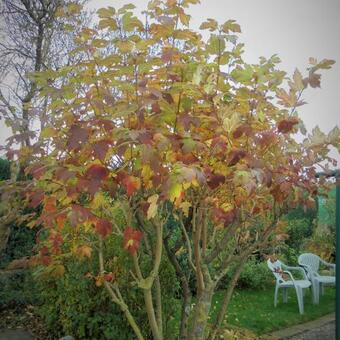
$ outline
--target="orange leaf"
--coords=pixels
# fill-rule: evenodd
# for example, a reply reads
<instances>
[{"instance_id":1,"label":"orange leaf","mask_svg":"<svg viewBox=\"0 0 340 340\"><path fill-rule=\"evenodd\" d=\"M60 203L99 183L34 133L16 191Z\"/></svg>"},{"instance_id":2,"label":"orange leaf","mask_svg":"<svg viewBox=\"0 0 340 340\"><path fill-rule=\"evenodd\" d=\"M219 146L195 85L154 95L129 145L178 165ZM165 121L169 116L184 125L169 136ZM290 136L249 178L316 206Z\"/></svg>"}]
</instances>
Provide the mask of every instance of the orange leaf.
<instances>
[{"instance_id":1,"label":"orange leaf","mask_svg":"<svg viewBox=\"0 0 340 340\"><path fill-rule=\"evenodd\" d=\"M132 176L126 176L122 181L124 186L125 186L127 193L128 197L132 196L133 193L140 188L140 179L136 177Z\"/></svg>"},{"instance_id":2,"label":"orange leaf","mask_svg":"<svg viewBox=\"0 0 340 340\"><path fill-rule=\"evenodd\" d=\"M280 121L277 126L278 128L278 132L287 133L291 131L295 125L299 123L299 121L298 119L294 117L290 117L290 118L283 120Z\"/></svg>"},{"instance_id":3,"label":"orange leaf","mask_svg":"<svg viewBox=\"0 0 340 340\"><path fill-rule=\"evenodd\" d=\"M131 255L135 254L139 246L141 240L144 234L140 231L131 227L127 227L124 232L124 235L123 246Z\"/></svg>"}]
</instances>

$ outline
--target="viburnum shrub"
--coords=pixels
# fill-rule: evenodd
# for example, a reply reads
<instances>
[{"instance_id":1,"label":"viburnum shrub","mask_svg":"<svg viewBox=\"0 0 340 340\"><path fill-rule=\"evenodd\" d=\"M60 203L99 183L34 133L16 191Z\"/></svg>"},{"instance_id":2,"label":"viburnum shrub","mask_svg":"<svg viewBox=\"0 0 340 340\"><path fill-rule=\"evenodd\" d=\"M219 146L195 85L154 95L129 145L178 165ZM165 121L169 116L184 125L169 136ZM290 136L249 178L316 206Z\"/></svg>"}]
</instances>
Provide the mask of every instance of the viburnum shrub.
<instances>
[{"instance_id":1,"label":"viburnum shrub","mask_svg":"<svg viewBox=\"0 0 340 340\"><path fill-rule=\"evenodd\" d=\"M64 273L63 258L73 256L83 260L98 253L99 271L88 275L106 290L113 303L118 305L139 339L143 339L143 335L121 292L118 269L123 266L127 267L132 281L143 293L150 328L154 339L163 339L162 289L159 277L162 256L167 255L175 270L182 288L182 307L179 331L180 338L200 339L214 338L223 320L234 286L249 255L272 241L283 239L284 222L280 219L292 206L313 207L319 184L315 178L316 164L333 160L327 156L329 144L339 148L339 128L326 135L317 127L300 143L295 140L296 133L307 135L296 109L304 103L300 96L307 87L320 87L320 70L330 68L334 61L310 58L306 76L296 69L291 79L278 68L279 58L275 55L268 59L261 56L258 64L248 64L242 59L243 45L238 42L239 25L233 19L219 25L213 18L205 22L199 28L210 31L210 37L205 41L199 32L189 29L190 16L184 12L190 4L197 4L200 0L154 0L149 2L142 21L133 13L134 5L126 5L117 10L112 7L98 10L100 20L97 29L83 29L76 40L79 47L72 53L83 56L74 64L34 75L42 95L48 104L50 123L41 133L40 140L30 148L28 171L34 178L27 190L27 198L31 207L43 206L40 216L31 223L44 226L47 237L41 246L39 259L57 276ZM231 279L218 317L214 325L207 326L212 297L219 282L231 267L238 266ZM108 236L117 238L128 256L125 262L115 264L115 258L106 256L106 240ZM192 275L194 279L195 305L191 299L193 291L188 284ZM71 252L63 253L64 242L72 243ZM116 222L117 215L124 215L123 227ZM148 264L149 270L141 270L140 261ZM25 148L23 157L29 154Z\"/></svg>"}]
</instances>

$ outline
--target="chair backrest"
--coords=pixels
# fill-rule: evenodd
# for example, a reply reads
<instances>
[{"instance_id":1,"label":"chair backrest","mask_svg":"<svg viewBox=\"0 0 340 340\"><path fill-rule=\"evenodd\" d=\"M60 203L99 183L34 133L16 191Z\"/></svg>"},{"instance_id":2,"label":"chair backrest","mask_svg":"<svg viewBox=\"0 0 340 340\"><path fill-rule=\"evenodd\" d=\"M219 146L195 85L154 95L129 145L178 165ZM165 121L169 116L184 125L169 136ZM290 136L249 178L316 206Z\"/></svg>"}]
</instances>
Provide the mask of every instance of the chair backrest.
<instances>
[{"instance_id":1,"label":"chair backrest","mask_svg":"<svg viewBox=\"0 0 340 340\"><path fill-rule=\"evenodd\" d=\"M278 260L277 260L274 262L270 261L272 260L270 259L267 260L267 265L270 270L271 270L277 281L281 282L285 282L282 275L282 263Z\"/></svg>"},{"instance_id":2,"label":"chair backrest","mask_svg":"<svg viewBox=\"0 0 340 340\"><path fill-rule=\"evenodd\" d=\"M319 270L320 264L320 260L319 256L316 255L311 253L303 253L305 254L301 254L298 258L298 263L301 265L308 265L313 271L317 273Z\"/></svg>"}]
</instances>

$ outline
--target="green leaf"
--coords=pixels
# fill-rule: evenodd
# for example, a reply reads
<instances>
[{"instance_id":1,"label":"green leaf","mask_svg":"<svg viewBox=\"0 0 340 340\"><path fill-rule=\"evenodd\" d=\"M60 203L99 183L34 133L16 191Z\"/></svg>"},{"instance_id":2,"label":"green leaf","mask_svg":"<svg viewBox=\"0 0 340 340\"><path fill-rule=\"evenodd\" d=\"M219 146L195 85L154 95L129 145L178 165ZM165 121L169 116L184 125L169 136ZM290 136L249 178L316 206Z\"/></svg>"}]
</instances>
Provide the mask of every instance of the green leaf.
<instances>
[{"instance_id":1,"label":"green leaf","mask_svg":"<svg viewBox=\"0 0 340 340\"><path fill-rule=\"evenodd\" d=\"M92 43L93 46L98 48L102 48L107 46L109 42L107 40L103 39L94 39Z\"/></svg>"},{"instance_id":2,"label":"green leaf","mask_svg":"<svg viewBox=\"0 0 340 340\"><path fill-rule=\"evenodd\" d=\"M115 9L113 7L110 7L106 8L101 8L97 10L97 15L98 13L99 18L111 18L115 13Z\"/></svg>"},{"instance_id":3,"label":"green leaf","mask_svg":"<svg viewBox=\"0 0 340 340\"><path fill-rule=\"evenodd\" d=\"M224 23L221 27L223 32L226 33L232 32L241 33L241 29L239 25L237 24L235 20L228 20L228 21Z\"/></svg>"},{"instance_id":4,"label":"green leaf","mask_svg":"<svg viewBox=\"0 0 340 340\"><path fill-rule=\"evenodd\" d=\"M243 83L248 83L253 77L253 70L251 66L250 65L246 65L244 69L238 68L234 69L231 73L231 76L237 81Z\"/></svg>"},{"instance_id":5,"label":"green leaf","mask_svg":"<svg viewBox=\"0 0 340 340\"><path fill-rule=\"evenodd\" d=\"M212 34L208 42L207 49L207 50L209 53L219 55L223 53L225 49L225 39L221 36L217 36L219 35Z\"/></svg>"},{"instance_id":6,"label":"green leaf","mask_svg":"<svg viewBox=\"0 0 340 340\"><path fill-rule=\"evenodd\" d=\"M121 40L116 42L116 46L117 46L121 53L127 53L131 52L134 47L134 44L131 42L127 40Z\"/></svg>"},{"instance_id":7,"label":"green leaf","mask_svg":"<svg viewBox=\"0 0 340 340\"><path fill-rule=\"evenodd\" d=\"M335 61L334 60L324 59L323 60L315 66L317 67L315 68L320 69L330 69L333 64L335 64Z\"/></svg>"},{"instance_id":8,"label":"green leaf","mask_svg":"<svg viewBox=\"0 0 340 340\"><path fill-rule=\"evenodd\" d=\"M208 19L207 20L207 21L202 23L199 28L203 30L209 29L210 31L214 31L218 28L218 24L216 20L210 18Z\"/></svg>"},{"instance_id":9,"label":"green leaf","mask_svg":"<svg viewBox=\"0 0 340 340\"><path fill-rule=\"evenodd\" d=\"M111 18L106 18L99 21L99 28L103 29L108 28L110 28L112 30L117 30L118 26L117 25L116 20L115 20Z\"/></svg>"},{"instance_id":10,"label":"green leaf","mask_svg":"<svg viewBox=\"0 0 340 340\"><path fill-rule=\"evenodd\" d=\"M47 138L52 137L56 135L56 131L53 127L47 126L49 127L46 127L41 131L40 136L42 138Z\"/></svg>"},{"instance_id":11,"label":"green leaf","mask_svg":"<svg viewBox=\"0 0 340 340\"><path fill-rule=\"evenodd\" d=\"M130 12L128 12L124 14L122 18L123 28L126 32L131 32L135 30L136 29L143 30L144 28L144 27L141 21Z\"/></svg>"},{"instance_id":12,"label":"green leaf","mask_svg":"<svg viewBox=\"0 0 340 340\"><path fill-rule=\"evenodd\" d=\"M200 2L200 0L183 0L182 5L184 7L186 7L191 4L199 4Z\"/></svg>"},{"instance_id":13,"label":"green leaf","mask_svg":"<svg viewBox=\"0 0 340 340\"><path fill-rule=\"evenodd\" d=\"M203 65L198 65L195 72L194 71L192 82L195 85L199 85L202 79L203 69Z\"/></svg>"},{"instance_id":14,"label":"green leaf","mask_svg":"<svg viewBox=\"0 0 340 340\"><path fill-rule=\"evenodd\" d=\"M131 4L127 4L122 7L118 10L118 14L122 14L128 11L128 10L132 10L136 8L136 6L130 3Z\"/></svg>"},{"instance_id":15,"label":"green leaf","mask_svg":"<svg viewBox=\"0 0 340 340\"><path fill-rule=\"evenodd\" d=\"M297 69L295 69L293 76L294 83L296 90L300 91L304 89L305 87L302 76L299 70Z\"/></svg>"}]
</instances>

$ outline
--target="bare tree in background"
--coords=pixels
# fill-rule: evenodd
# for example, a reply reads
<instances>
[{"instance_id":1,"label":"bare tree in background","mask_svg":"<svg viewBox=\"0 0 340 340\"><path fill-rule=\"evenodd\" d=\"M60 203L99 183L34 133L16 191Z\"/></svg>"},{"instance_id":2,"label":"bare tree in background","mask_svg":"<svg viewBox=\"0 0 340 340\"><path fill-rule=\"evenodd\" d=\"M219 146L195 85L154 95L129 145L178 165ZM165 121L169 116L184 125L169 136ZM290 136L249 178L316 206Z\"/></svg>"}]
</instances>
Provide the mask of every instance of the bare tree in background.
<instances>
[{"instance_id":1,"label":"bare tree in background","mask_svg":"<svg viewBox=\"0 0 340 340\"><path fill-rule=\"evenodd\" d=\"M7 125L11 127L14 136L9 141L19 143L23 146L30 146L30 141L35 135L34 130L40 131L44 126L48 118L46 112L47 101L42 100L38 101L37 96L39 89L35 80L30 74L47 69L55 70L62 66L73 62L69 53L74 47L73 39L82 27L87 26L90 20L90 14L79 10L88 0L1 0L0 7L1 20L0 25L0 118L4 118Z\"/></svg>"}]
</instances>

